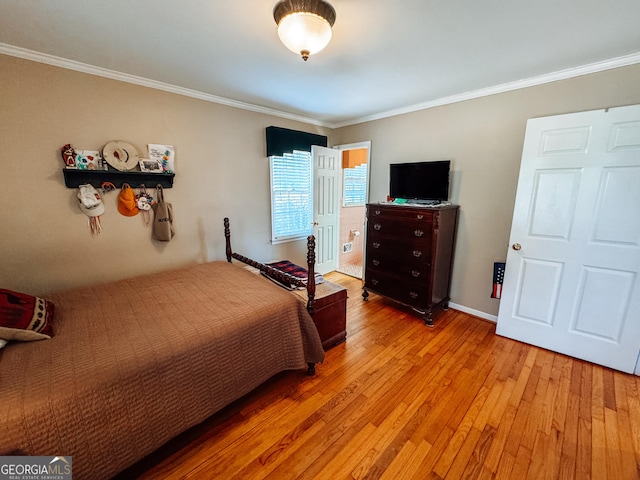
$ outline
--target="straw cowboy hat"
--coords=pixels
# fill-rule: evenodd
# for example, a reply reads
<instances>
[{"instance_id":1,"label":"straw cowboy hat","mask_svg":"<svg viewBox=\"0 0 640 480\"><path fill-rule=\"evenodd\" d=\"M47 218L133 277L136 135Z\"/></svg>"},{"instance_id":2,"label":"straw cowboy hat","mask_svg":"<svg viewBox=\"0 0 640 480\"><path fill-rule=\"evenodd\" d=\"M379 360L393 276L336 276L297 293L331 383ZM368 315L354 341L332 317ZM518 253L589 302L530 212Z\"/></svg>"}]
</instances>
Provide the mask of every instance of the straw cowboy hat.
<instances>
[{"instance_id":1,"label":"straw cowboy hat","mask_svg":"<svg viewBox=\"0 0 640 480\"><path fill-rule=\"evenodd\" d=\"M134 169L139 163L139 154L136 148L128 142L120 141L109 141L103 148L102 155L109 165L120 171L126 171Z\"/></svg>"}]
</instances>

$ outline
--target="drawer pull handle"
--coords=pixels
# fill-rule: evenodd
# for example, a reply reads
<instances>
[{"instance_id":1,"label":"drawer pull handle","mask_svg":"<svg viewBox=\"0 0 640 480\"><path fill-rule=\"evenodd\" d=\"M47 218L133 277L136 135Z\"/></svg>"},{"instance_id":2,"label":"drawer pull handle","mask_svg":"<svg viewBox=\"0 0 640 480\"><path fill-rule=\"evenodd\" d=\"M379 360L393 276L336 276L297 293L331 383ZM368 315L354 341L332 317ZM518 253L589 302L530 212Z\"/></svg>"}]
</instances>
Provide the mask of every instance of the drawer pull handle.
<instances>
[{"instance_id":1,"label":"drawer pull handle","mask_svg":"<svg viewBox=\"0 0 640 480\"><path fill-rule=\"evenodd\" d=\"M376 279L372 279L371 282L374 285L378 285L379 281Z\"/></svg>"},{"instance_id":2,"label":"drawer pull handle","mask_svg":"<svg viewBox=\"0 0 640 480\"><path fill-rule=\"evenodd\" d=\"M409 296L410 294L411 298L416 299L418 296L419 295L415 292L411 291L410 293L409 291Z\"/></svg>"},{"instance_id":3,"label":"drawer pull handle","mask_svg":"<svg viewBox=\"0 0 640 480\"><path fill-rule=\"evenodd\" d=\"M418 213L417 218L417 219L422 220L424 217L424 215L419 215Z\"/></svg>"},{"instance_id":4,"label":"drawer pull handle","mask_svg":"<svg viewBox=\"0 0 640 480\"><path fill-rule=\"evenodd\" d=\"M381 224L374 224L374 229L378 231L381 230L382 227Z\"/></svg>"},{"instance_id":5,"label":"drawer pull handle","mask_svg":"<svg viewBox=\"0 0 640 480\"><path fill-rule=\"evenodd\" d=\"M418 278L421 274L421 272L416 270L412 270L412 272L411 272L413 277Z\"/></svg>"},{"instance_id":6,"label":"drawer pull handle","mask_svg":"<svg viewBox=\"0 0 640 480\"><path fill-rule=\"evenodd\" d=\"M373 248L377 248L376 249L380 247L380 243L376 242L373 242L372 244Z\"/></svg>"},{"instance_id":7,"label":"drawer pull handle","mask_svg":"<svg viewBox=\"0 0 640 480\"><path fill-rule=\"evenodd\" d=\"M412 252L414 257L419 258L422 254L423 253L419 250L415 250Z\"/></svg>"},{"instance_id":8,"label":"drawer pull handle","mask_svg":"<svg viewBox=\"0 0 640 480\"><path fill-rule=\"evenodd\" d=\"M373 258L372 263L374 266L378 266L380 265L380 261L376 259L374 259Z\"/></svg>"},{"instance_id":9,"label":"drawer pull handle","mask_svg":"<svg viewBox=\"0 0 640 480\"><path fill-rule=\"evenodd\" d=\"M418 237L422 237L424 235L424 231L420 230L415 230L414 233L415 236Z\"/></svg>"},{"instance_id":10,"label":"drawer pull handle","mask_svg":"<svg viewBox=\"0 0 640 480\"><path fill-rule=\"evenodd\" d=\"M379 210L375 210L375 214L378 215L380 215L381 211Z\"/></svg>"}]
</instances>

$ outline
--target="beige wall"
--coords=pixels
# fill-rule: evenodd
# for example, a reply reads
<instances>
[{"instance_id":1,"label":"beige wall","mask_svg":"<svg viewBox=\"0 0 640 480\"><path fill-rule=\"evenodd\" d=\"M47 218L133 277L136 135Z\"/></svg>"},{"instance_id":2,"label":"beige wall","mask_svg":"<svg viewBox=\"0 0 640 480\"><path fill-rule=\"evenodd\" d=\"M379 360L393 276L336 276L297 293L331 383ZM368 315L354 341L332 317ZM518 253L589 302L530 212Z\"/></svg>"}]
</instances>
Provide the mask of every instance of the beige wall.
<instances>
[{"instance_id":1,"label":"beige wall","mask_svg":"<svg viewBox=\"0 0 640 480\"><path fill-rule=\"evenodd\" d=\"M333 134L334 145L371 140L371 160L370 201L384 201L388 192L389 163L445 159L453 159L451 201L461 206L452 288L452 302L480 312L497 315L499 301L490 298L493 262L505 260L508 243L520 160L526 124L528 118L640 103L640 65L627 67L449 105L338 129Z\"/></svg>"},{"instance_id":2,"label":"beige wall","mask_svg":"<svg viewBox=\"0 0 640 480\"><path fill-rule=\"evenodd\" d=\"M304 263L305 241L272 246L270 242L270 205L268 160L265 156L265 126L274 125L327 135L326 129L63 69L0 55L0 237L0 287L40 294L78 285L87 285L183 265L224 258L223 216L231 217L233 249L262 261L281 258ZM102 216L103 232L97 239L90 236L86 218L76 206L75 190L64 187L60 147L68 142L78 149L100 149L106 142L117 139L129 141L143 153L148 143L170 144L176 148L176 175L174 187L165 191L165 199L173 204L177 234L170 243L155 242L139 217L125 218L116 211L117 192L105 195L106 214Z\"/></svg>"},{"instance_id":3,"label":"beige wall","mask_svg":"<svg viewBox=\"0 0 640 480\"><path fill-rule=\"evenodd\" d=\"M526 119L534 117L640 103L640 65L632 66L329 131L314 126L0 55L0 190L0 286L39 294L79 285L87 285L188 264L224 258L223 216L231 217L234 249L260 260L283 258L304 263L304 241L271 246L268 163L264 151L264 127L274 125L328 135L332 145L372 140L370 194L373 201L385 200L388 191L388 165L392 162L453 159L451 199L462 206L452 288L452 302L495 316L499 302L489 298L493 262L505 259ZM75 205L75 190L64 188L59 150L67 142L80 149L97 149L113 139L127 140L144 152L147 143L164 143L176 146L176 178L174 188L166 191L166 199L174 204L176 236L169 244L154 242L139 217L125 218L116 212L116 193L107 194L102 235L92 239L84 216Z\"/></svg>"}]
</instances>

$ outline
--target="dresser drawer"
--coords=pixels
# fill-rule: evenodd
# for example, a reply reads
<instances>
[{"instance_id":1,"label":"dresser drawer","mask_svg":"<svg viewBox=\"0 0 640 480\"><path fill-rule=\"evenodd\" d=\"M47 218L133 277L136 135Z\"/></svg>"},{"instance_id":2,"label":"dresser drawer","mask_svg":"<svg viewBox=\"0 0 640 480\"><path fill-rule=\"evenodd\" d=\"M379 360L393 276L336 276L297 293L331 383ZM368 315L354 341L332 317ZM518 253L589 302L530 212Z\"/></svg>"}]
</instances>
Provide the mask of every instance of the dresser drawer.
<instances>
[{"instance_id":1,"label":"dresser drawer","mask_svg":"<svg viewBox=\"0 0 640 480\"><path fill-rule=\"evenodd\" d=\"M422 285L428 285L430 269L430 263L426 262L417 262L411 259L399 260L398 258L388 255L383 255L372 253L371 255L367 255L366 262L367 271L374 270L391 273L401 278L414 283Z\"/></svg>"},{"instance_id":2,"label":"dresser drawer","mask_svg":"<svg viewBox=\"0 0 640 480\"><path fill-rule=\"evenodd\" d=\"M367 269L365 277L365 288L379 294L387 296L407 305L423 310L429 308L429 301L428 288L415 282L408 280L403 280L397 276L386 272L382 272L372 269Z\"/></svg>"},{"instance_id":3,"label":"dresser drawer","mask_svg":"<svg viewBox=\"0 0 640 480\"><path fill-rule=\"evenodd\" d=\"M367 236L366 258L373 258L380 255L392 257L397 261L409 264L422 265L428 265L431 261L431 243L425 239L421 241L405 242L395 239L374 234Z\"/></svg>"},{"instance_id":4,"label":"dresser drawer","mask_svg":"<svg viewBox=\"0 0 640 480\"><path fill-rule=\"evenodd\" d=\"M422 222L432 223L435 210L410 208L391 205L386 205L382 206L378 205L368 205L367 217L371 220L380 219L401 219L402 221L411 220L416 220Z\"/></svg>"},{"instance_id":5,"label":"dresser drawer","mask_svg":"<svg viewBox=\"0 0 640 480\"><path fill-rule=\"evenodd\" d=\"M388 237L392 237L396 240L420 240L430 238L432 230L432 224L427 222L414 220L403 220L395 218L374 218L367 221L367 235L376 235Z\"/></svg>"}]
</instances>

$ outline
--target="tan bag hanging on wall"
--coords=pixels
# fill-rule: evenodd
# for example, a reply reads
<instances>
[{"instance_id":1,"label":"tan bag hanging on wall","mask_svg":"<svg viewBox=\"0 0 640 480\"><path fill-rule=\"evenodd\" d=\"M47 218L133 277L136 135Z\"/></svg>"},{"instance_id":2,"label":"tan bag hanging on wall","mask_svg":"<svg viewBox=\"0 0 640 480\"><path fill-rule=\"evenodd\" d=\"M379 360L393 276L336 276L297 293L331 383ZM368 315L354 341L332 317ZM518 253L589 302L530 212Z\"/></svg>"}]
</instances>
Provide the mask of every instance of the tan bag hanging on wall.
<instances>
[{"instance_id":1,"label":"tan bag hanging on wall","mask_svg":"<svg viewBox=\"0 0 640 480\"><path fill-rule=\"evenodd\" d=\"M173 224L172 205L164 201L162 186L158 184L156 188L157 198L157 203L153 206L154 212L154 219L152 229L153 238L160 241L170 241L175 234Z\"/></svg>"}]
</instances>

